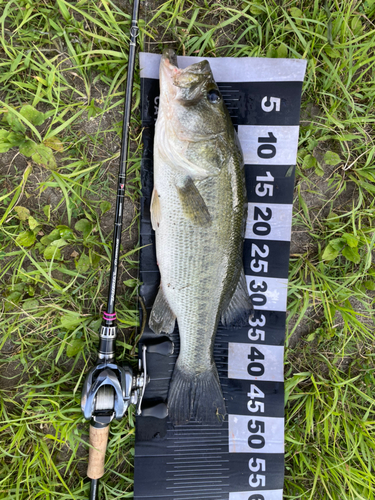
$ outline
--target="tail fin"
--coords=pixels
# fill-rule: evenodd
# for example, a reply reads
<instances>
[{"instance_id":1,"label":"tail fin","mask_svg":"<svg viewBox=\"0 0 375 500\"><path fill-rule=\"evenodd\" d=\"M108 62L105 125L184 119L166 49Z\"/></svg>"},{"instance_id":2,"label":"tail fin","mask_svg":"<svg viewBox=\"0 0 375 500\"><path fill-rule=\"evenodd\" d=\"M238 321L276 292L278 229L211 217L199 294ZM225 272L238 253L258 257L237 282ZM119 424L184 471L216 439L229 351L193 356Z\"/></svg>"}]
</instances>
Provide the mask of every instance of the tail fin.
<instances>
[{"instance_id":1,"label":"tail fin","mask_svg":"<svg viewBox=\"0 0 375 500\"><path fill-rule=\"evenodd\" d=\"M168 411L171 422L176 426L186 424L191 420L199 421L203 424L212 425L221 425L226 414L225 404L222 393L219 378L215 367L198 375L193 375L183 372L176 364L173 374L169 389L168 402Z\"/></svg>"}]
</instances>

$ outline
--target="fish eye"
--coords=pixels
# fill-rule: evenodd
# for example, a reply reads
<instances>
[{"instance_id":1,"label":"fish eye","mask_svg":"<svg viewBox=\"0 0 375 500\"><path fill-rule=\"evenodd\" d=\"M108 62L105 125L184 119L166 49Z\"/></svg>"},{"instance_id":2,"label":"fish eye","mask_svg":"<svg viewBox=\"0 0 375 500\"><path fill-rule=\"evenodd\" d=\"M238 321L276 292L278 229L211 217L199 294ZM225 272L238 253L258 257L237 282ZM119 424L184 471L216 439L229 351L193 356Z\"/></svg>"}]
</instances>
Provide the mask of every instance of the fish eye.
<instances>
[{"instance_id":1,"label":"fish eye","mask_svg":"<svg viewBox=\"0 0 375 500\"><path fill-rule=\"evenodd\" d=\"M210 103L216 104L221 101L221 96L218 90L216 89L212 89L207 92L207 98Z\"/></svg>"}]
</instances>

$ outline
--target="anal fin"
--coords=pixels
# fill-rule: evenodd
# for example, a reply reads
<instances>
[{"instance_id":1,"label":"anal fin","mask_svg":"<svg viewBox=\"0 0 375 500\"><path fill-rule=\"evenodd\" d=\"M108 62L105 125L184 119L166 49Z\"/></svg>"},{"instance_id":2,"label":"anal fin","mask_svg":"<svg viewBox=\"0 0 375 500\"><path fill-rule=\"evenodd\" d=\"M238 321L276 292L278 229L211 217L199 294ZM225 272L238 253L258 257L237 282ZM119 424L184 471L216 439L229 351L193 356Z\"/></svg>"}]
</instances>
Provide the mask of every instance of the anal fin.
<instances>
[{"instance_id":1,"label":"anal fin","mask_svg":"<svg viewBox=\"0 0 375 500\"><path fill-rule=\"evenodd\" d=\"M247 326L249 325L249 320L253 314L253 306L247 290L246 280L243 268L242 268L237 286L228 305L221 315L221 322L225 327L232 326L236 327Z\"/></svg>"},{"instance_id":2,"label":"anal fin","mask_svg":"<svg viewBox=\"0 0 375 500\"><path fill-rule=\"evenodd\" d=\"M149 326L154 332L158 334L165 333L169 334L173 333L175 327L175 323L176 317L170 307L165 297L162 287L160 287L151 312L149 322Z\"/></svg>"}]
</instances>

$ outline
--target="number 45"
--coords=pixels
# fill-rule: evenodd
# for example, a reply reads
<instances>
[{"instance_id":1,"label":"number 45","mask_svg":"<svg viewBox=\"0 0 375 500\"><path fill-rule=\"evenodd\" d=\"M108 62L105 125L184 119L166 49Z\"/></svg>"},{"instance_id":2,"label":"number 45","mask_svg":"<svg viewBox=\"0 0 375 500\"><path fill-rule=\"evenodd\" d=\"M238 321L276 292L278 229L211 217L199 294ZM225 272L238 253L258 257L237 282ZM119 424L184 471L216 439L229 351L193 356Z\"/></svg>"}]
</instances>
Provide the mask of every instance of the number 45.
<instances>
[{"instance_id":1,"label":"number 45","mask_svg":"<svg viewBox=\"0 0 375 500\"><path fill-rule=\"evenodd\" d=\"M279 111L280 111L280 106L281 100L280 98L272 97L268 98L267 96L262 99L261 104L262 110L266 112L270 112L274 110Z\"/></svg>"}]
</instances>

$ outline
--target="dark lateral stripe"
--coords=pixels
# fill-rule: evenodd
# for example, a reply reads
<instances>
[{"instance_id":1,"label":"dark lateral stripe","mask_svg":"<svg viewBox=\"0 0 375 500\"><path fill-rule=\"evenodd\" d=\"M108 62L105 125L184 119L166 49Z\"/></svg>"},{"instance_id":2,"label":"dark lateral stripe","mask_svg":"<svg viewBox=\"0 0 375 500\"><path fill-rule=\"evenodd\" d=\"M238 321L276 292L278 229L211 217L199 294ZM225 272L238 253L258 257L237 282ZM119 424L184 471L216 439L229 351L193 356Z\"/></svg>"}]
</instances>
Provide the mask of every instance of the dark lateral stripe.
<instances>
[{"instance_id":1,"label":"dark lateral stripe","mask_svg":"<svg viewBox=\"0 0 375 500\"><path fill-rule=\"evenodd\" d=\"M290 242L286 241L264 241L249 239L245 239L244 246L244 270L246 275L252 275L264 277L283 278L288 278L288 268L289 260Z\"/></svg>"}]
</instances>

